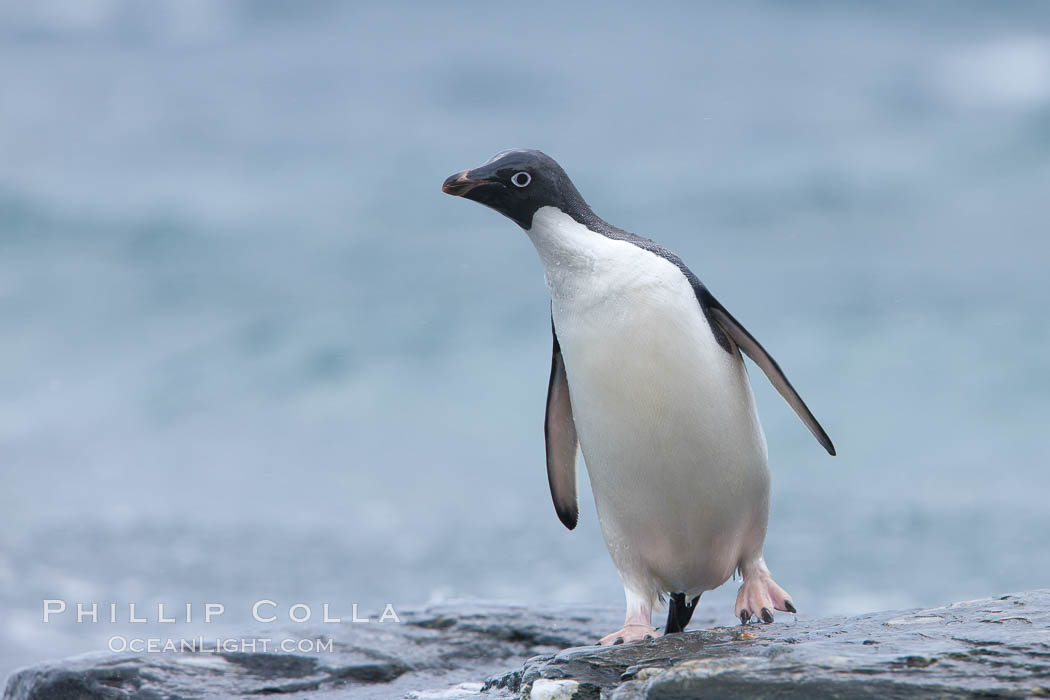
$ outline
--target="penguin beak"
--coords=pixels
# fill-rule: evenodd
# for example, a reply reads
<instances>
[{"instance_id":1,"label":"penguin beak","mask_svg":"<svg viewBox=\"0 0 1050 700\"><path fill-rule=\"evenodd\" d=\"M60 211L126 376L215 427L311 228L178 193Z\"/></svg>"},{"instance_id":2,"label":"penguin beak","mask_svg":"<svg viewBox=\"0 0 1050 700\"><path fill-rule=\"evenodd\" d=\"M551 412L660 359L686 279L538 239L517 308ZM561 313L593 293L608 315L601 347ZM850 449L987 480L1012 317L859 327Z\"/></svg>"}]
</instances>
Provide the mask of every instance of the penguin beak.
<instances>
[{"instance_id":1,"label":"penguin beak","mask_svg":"<svg viewBox=\"0 0 1050 700\"><path fill-rule=\"evenodd\" d=\"M491 184L484 180L470 178L471 171L463 171L447 178L442 185L442 191L447 194L455 196L465 196L474 189L478 187Z\"/></svg>"}]
</instances>

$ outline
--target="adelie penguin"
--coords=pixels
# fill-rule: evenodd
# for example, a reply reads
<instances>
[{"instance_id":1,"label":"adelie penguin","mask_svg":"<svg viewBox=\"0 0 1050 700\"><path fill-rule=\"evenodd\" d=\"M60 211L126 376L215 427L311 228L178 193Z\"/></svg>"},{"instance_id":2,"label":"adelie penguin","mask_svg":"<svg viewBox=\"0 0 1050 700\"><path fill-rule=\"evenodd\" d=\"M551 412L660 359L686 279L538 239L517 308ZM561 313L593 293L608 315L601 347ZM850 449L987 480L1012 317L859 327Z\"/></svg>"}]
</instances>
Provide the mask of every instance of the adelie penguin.
<instances>
[{"instance_id":1,"label":"adelie penguin","mask_svg":"<svg viewBox=\"0 0 1050 700\"><path fill-rule=\"evenodd\" d=\"M625 626L599 640L602 645L656 637L651 610L665 595L669 596L666 633L680 632L688 623L701 593L721 586L736 570L743 576L734 611L743 624L754 618L771 623L774 610L795 612L790 595L774 581L762 557L771 494L766 445L741 352L757 364L829 454L835 455L833 444L774 359L710 292L677 256L652 241L614 227L595 214L558 163L537 150L504 150L482 165L447 178L443 192L473 200L506 215L524 229L538 252L551 298L553 349L545 421L547 474L557 516L571 530L577 524L576 457L578 444L588 469L602 534L626 590Z\"/></svg>"}]
</instances>

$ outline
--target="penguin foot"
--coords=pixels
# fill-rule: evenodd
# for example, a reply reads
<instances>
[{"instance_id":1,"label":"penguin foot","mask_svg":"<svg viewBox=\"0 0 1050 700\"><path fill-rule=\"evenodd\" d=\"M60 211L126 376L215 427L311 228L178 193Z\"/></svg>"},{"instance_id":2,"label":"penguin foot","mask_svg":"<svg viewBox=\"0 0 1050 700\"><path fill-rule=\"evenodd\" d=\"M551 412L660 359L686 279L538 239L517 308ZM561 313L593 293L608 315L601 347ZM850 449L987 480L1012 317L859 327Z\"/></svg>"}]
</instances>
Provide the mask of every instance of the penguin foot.
<instances>
[{"instance_id":1,"label":"penguin foot","mask_svg":"<svg viewBox=\"0 0 1050 700\"><path fill-rule=\"evenodd\" d=\"M764 564L760 563L756 566L743 569L744 581L739 590L734 610L737 618L744 624L748 624L752 618L757 618L767 624L773 622L773 610L795 613L796 611L789 594L773 580Z\"/></svg>"},{"instance_id":2,"label":"penguin foot","mask_svg":"<svg viewBox=\"0 0 1050 700\"><path fill-rule=\"evenodd\" d=\"M640 594L625 586L626 612L624 626L619 630L602 638L597 644L604 646L620 644L650 639L654 639L660 635L651 623L651 615L652 605L650 597Z\"/></svg>"},{"instance_id":3,"label":"penguin foot","mask_svg":"<svg viewBox=\"0 0 1050 700\"><path fill-rule=\"evenodd\" d=\"M606 646L653 639L661 635L658 631L650 625L638 623L625 624L623 628L604 637L598 642L599 645Z\"/></svg>"}]
</instances>

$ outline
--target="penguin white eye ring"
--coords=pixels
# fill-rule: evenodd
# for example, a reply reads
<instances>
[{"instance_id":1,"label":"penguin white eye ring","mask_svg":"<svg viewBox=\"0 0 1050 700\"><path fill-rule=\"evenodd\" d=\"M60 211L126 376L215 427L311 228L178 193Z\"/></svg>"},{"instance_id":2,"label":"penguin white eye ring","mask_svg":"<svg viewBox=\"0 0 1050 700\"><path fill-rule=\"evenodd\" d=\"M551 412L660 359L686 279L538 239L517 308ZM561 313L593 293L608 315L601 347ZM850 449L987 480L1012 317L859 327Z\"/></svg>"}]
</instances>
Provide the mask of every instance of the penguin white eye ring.
<instances>
[{"instance_id":1,"label":"penguin white eye ring","mask_svg":"<svg viewBox=\"0 0 1050 700\"><path fill-rule=\"evenodd\" d=\"M576 462L578 449L584 456L603 537L625 588L626 610L624 627L599 640L601 645L637 641L659 634L652 625L652 608L668 598L666 633L682 632L689 622L702 592L719 587L738 570L743 579L733 611L743 625L755 618L772 624L774 610L796 613L792 597L774 581L762 555L769 517L770 481L766 446L742 356L752 359L829 454L835 455L834 445L775 360L678 257L655 242L614 227L595 214L564 171L552 158L536 150L505 150L482 165L450 176L441 187L446 194L473 200L510 218L523 229L539 253L551 299L552 352L544 427L547 475L556 514L570 531L578 521Z\"/></svg>"}]
</instances>

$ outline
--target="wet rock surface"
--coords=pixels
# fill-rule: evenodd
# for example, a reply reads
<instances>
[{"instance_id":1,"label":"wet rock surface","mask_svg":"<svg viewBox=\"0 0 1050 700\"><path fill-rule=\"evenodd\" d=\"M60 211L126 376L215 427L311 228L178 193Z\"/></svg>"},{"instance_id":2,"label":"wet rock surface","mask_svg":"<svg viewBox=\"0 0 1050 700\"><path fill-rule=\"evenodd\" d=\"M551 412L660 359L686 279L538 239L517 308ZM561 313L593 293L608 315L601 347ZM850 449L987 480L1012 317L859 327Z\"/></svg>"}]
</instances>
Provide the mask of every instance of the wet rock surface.
<instances>
[{"instance_id":1,"label":"wet rock surface","mask_svg":"<svg viewBox=\"0 0 1050 700\"><path fill-rule=\"evenodd\" d=\"M1050 589L917 610L885 612L852 617L813 619L781 615L775 624L705 628L707 621L698 618L690 631L649 642L602 648L591 645L598 636L620 625L620 610L592 607L528 607L469 602L448 604L401 614L403 622L269 630L252 636L328 637L333 649L314 654L246 653L91 654L23 669L8 681L5 698L185 698L278 695L291 697L416 698L470 698L474 697L589 698L799 697L1026 697L1050 695Z\"/></svg>"},{"instance_id":2,"label":"wet rock surface","mask_svg":"<svg viewBox=\"0 0 1050 700\"><path fill-rule=\"evenodd\" d=\"M420 611L399 611L401 622L325 625L292 625L248 630L244 638L295 639L331 639L331 651L305 654L291 653L94 653L38 665L16 672L8 681L5 697L38 699L181 698L248 696L387 698L454 698L479 696L486 678L520 666L531 657L593 642L593 628L619 624L620 612L598 608L527 607L474 601L435 606Z\"/></svg>"},{"instance_id":3,"label":"wet rock surface","mask_svg":"<svg viewBox=\"0 0 1050 700\"><path fill-rule=\"evenodd\" d=\"M853 698L1001 696L1022 697L1050 695L1050 591L1042 590L919 610L876 613L846 618L829 618L686 632L649 642L605 649L577 648L529 660L521 670L491 680L489 684L525 692L543 679L571 679L616 700L640 698L754 697L807 698L828 696Z\"/></svg>"}]
</instances>

